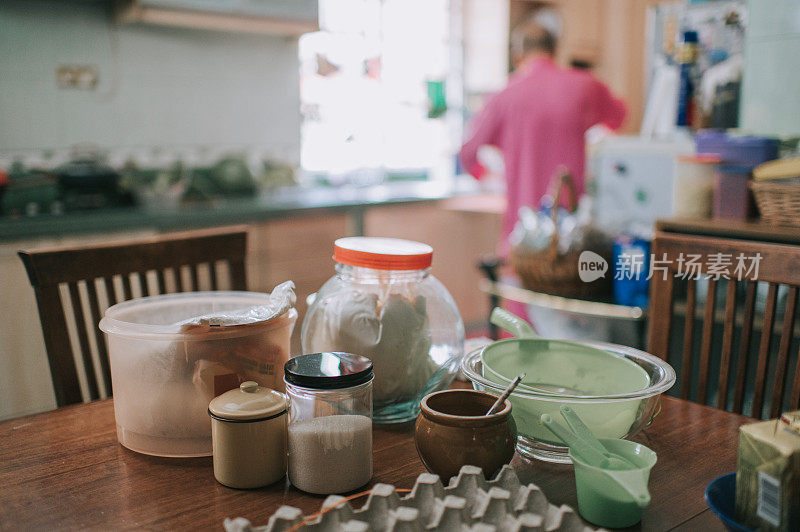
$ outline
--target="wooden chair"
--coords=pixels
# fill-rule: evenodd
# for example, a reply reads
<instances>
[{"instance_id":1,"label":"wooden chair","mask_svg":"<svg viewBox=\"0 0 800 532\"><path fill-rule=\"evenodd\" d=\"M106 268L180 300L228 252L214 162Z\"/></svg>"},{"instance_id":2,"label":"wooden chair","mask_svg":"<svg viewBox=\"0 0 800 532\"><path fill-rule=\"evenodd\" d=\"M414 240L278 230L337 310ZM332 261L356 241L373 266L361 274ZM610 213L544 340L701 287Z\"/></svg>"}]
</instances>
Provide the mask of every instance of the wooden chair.
<instances>
[{"instance_id":1,"label":"wooden chair","mask_svg":"<svg viewBox=\"0 0 800 532\"><path fill-rule=\"evenodd\" d=\"M659 232L653 243L649 340L649 351L665 360L677 351L674 365L680 365L679 388L681 397L743 414L745 403L752 401L750 416L775 418L782 410L800 408L800 359L795 333L795 318L800 278L800 247L796 246L730 239L674 234ZM699 297L698 279L686 279L684 292L681 277L690 271L708 276L707 291L701 317L696 315ZM779 343L774 338L776 318L780 318L781 305L783 309ZM699 270L689 266L686 260L698 254ZM702 323L700 342L696 346L695 321ZM762 309L756 304L763 294L759 282L766 291L766 300ZM683 320L672 319L681 307L685 308ZM724 299L724 312L715 308L720 299ZM754 348L755 336L759 336L757 354ZM730 278L726 280L718 275L721 270ZM765 412L763 407L769 395L769 407ZM784 306L778 295L786 293ZM675 331L682 326L683 336ZM695 382L695 395L690 391ZM695 354L699 346L699 359ZM729 391L733 387L732 401Z\"/></svg>"},{"instance_id":2,"label":"wooden chair","mask_svg":"<svg viewBox=\"0 0 800 532\"><path fill-rule=\"evenodd\" d=\"M215 290L222 288L246 290L245 262L247 230L241 227L170 234L132 241L19 252L35 293L58 407L83 401L78 371L81 364L90 400L112 395L109 361L104 336L97 326L106 307L135 297L197 290L201 289L201 273L207 275L206 289ZM102 379L97 378L89 337L92 330ZM71 340L76 335L78 351L74 356Z\"/></svg>"}]
</instances>

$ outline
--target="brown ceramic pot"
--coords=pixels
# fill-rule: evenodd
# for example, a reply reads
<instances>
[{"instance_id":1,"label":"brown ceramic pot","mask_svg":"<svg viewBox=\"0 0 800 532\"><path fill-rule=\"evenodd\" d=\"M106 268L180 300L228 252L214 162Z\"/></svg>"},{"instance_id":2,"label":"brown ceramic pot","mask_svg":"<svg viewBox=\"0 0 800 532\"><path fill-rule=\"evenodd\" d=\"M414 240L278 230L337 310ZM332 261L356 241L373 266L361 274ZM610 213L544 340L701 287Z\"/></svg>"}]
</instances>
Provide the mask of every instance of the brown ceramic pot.
<instances>
[{"instance_id":1,"label":"brown ceramic pot","mask_svg":"<svg viewBox=\"0 0 800 532\"><path fill-rule=\"evenodd\" d=\"M482 391L460 389L439 391L428 395L421 401L421 412L417 419L415 429L415 442L418 453L428 470L440 476L444 483L457 474L463 465L479 466L487 479L491 479L502 466L510 462L514 454L517 437L516 425L511 414L511 403L507 400L500 411L489 416L484 415L498 398Z\"/></svg>"}]
</instances>

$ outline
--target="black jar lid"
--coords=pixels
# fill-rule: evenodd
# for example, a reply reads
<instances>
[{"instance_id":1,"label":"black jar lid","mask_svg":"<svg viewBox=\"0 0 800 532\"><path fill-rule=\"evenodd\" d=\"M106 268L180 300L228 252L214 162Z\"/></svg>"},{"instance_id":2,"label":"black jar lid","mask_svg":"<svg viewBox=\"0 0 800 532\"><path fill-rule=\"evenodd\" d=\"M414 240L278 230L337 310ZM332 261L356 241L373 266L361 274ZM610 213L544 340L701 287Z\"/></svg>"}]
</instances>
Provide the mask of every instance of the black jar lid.
<instances>
[{"instance_id":1,"label":"black jar lid","mask_svg":"<svg viewBox=\"0 0 800 532\"><path fill-rule=\"evenodd\" d=\"M353 387L370 381L373 377L373 366L371 360L363 356L339 352L323 352L297 356L287 361L284 367L285 374L284 378L287 383L302 387L316 389L339 389Z\"/></svg>"}]
</instances>

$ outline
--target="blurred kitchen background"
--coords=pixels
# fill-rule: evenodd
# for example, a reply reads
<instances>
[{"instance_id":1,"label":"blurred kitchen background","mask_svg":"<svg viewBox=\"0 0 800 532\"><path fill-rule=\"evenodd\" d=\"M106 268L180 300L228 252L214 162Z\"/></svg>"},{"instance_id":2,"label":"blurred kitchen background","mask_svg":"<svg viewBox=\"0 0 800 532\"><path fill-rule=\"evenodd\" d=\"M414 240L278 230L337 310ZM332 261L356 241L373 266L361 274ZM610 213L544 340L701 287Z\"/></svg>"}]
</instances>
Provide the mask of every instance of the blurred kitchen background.
<instances>
[{"instance_id":1,"label":"blurred kitchen background","mask_svg":"<svg viewBox=\"0 0 800 532\"><path fill-rule=\"evenodd\" d=\"M332 241L346 235L395 236L429 242L435 249L433 272L452 292L471 335L484 335L489 302L476 261L497 249L504 204L501 158L489 148L481 155L491 175L480 182L463 172L457 156L470 122L489 96L505 87L510 69L509 41L512 28L533 17L559 37L558 63L591 71L627 103L628 115L620 133L596 127L588 132L588 176L596 224L610 235L647 243L656 219L680 214L680 199L672 195L681 155L734 153L725 162L747 165L744 176L759 162L796 153L800 124L800 6L799 0L698 1L599 0L4 0L0 5L0 303L0 418L54 407L53 391L35 385L50 379L34 296L16 250L121 239L182 229L246 223L251 227L248 264L250 290L268 290L287 278L297 283L301 318L308 297L333 273ZM692 73L692 117L680 123L683 72ZM756 155L740 160L737 142ZM646 301L616 301L643 307Z\"/></svg>"}]
</instances>

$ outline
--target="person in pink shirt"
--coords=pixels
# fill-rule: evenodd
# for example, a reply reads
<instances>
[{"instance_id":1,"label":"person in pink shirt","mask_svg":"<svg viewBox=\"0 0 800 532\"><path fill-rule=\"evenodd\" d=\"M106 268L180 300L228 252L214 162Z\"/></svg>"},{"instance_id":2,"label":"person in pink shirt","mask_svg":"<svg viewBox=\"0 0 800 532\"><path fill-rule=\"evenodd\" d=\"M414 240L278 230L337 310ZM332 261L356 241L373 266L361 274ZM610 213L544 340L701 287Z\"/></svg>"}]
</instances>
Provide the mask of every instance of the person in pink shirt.
<instances>
[{"instance_id":1,"label":"person in pink shirt","mask_svg":"<svg viewBox=\"0 0 800 532\"><path fill-rule=\"evenodd\" d=\"M626 115L625 102L613 96L605 85L586 70L560 68L553 61L557 41L550 32L534 22L529 22L512 32L512 53L517 67L505 89L491 98L474 121L472 132L460 151L462 164L466 171L480 179L485 171L477 159L477 150L484 145L495 145L503 154L507 192L507 206L504 218L500 254L505 255L509 252L507 240L518 218L518 211L521 206L538 208L542 196L547 193L551 181L560 167L565 166L574 178L579 194L584 192L585 148L585 132L594 125L603 124L612 129L619 129Z\"/></svg>"}]
</instances>

